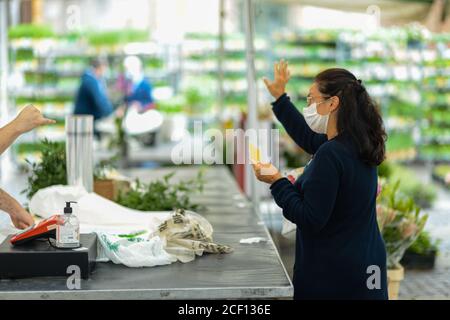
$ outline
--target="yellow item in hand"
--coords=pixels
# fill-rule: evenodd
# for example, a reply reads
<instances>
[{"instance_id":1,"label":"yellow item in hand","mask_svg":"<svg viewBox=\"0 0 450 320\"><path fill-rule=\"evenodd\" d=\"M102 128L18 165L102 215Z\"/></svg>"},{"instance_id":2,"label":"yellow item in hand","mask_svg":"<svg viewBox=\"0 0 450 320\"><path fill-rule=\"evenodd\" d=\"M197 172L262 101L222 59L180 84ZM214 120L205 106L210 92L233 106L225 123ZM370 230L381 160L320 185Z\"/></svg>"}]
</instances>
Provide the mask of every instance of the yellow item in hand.
<instances>
[{"instance_id":1,"label":"yellow item in hand","mask_svg":"<svg viewBox=\"0 0 450 320\"><path fill-rule=\"evenodd\" d=\"M249 143L249 151L250 161L253 163L257 163L261 161L261 157L259 148L254 145L255 144Z\"/></svg>"}]
</instances>

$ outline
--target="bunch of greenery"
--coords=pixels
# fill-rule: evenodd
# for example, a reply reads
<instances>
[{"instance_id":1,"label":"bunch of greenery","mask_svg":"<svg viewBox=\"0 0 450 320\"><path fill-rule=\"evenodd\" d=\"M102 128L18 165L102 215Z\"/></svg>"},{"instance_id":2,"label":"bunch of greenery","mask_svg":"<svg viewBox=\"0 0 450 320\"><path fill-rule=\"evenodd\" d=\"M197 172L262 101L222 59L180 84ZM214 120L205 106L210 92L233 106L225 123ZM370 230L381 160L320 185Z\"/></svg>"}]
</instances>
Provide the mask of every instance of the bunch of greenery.
<instances>
[{"instance_id":1,"label":"bunch of greenery","mask_svg":"<svg viewBox=\"0 0 450 320\"><path fill-rule=\"evenodd\" d=\"M41 151L41 161L36 163L32 163L28 160L25 161L29 164L29 170L30 174L28 178L28 184L26 189L21 192L26 194L26 196L29 200L40 189L59 184L63 185L67 185L66 161L65 142L52 142L46 139L44 139L40 144L39 150Z\"/></svg>"},{"instance_id":2,"label":"bunch of greenery","mask_svg":"<svg viewBox=\"0 0 450 320\"><path fill-rule=\"evenodd\" d=\"M421 255L426 255L433 251L437 253L439 245L440 244L440 240L434 240L432 239L430 234L426 231L422 231L417 238L408 249L407 251L410 252Z\"/></svg>"},{"instance_id":3,"label":"bunch of greenery","mask_svg":"<svg viewBox=\"0 0 450 320\"><path fill-rule=\"evenodd\" d=\"M144 184L137 179L135 185L131 189L124 193L120 193L116 201L123 206L142 211L163 211L172 210L175 208L181 208L191 210L199 210L203 208L197 204L191 203L190 196L191 194L203 191L204 183L203 174L201 170L195 178L171 184L170 180L173 176L174 172L166 175L160 180L154 181L148 184Z\"/></svg>"},{"instance_id":4,"label":"bunch of greenery","mask_svg":"<svg viewBox=\"0 0 450 320\"><path fill-rule=\"evenodd\" d=\"M386 246L387 256L387 263L389 268L396 268L403 256L406 250L417 238L422 231L428 218L428 214L421 214L421 208L417 206L412 198L404 195L399 192L400 181L393 183L384 182L382 186L382 190L377 200L377 218L379 227Z\"/></svg>"}]
</instances>

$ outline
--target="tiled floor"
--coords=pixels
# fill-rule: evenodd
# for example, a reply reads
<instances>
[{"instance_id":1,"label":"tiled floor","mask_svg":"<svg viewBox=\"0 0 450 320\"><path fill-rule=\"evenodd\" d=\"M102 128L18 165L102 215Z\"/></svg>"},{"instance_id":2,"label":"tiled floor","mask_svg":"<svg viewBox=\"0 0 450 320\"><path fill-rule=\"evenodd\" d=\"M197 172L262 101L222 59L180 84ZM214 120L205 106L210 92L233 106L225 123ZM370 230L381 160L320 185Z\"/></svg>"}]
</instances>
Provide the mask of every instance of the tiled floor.
<instances>
[{"instance_id":1,"label":"tiled floor","mask_svg":"<svg viewBox=\"0 0 450 320\"><path fill-rule=\"evenodd\" d=\"M440 253L436 262L436 266L433 270L423 271L405 270L405 279L401 282L399 297L401 299L450 299L450 192L439 185L436 185L438 193L437 199L433 207L427 211L429 214L429 218L426 228L432 236L441 239L440 249ZM262 203L261 208L262 216L270 231L284 263L291 277L294 262L295 246L295 239L287 239L281 235L282 219L281 211L270 198ZM424 182L430 182L428 169L424 167L419 166L414 168L415 172L419 175Z\"/></svg>"},{"instance_id":2,"label":"tiled floor","mask_svg":"<svg viewBox=\"0 0 450 320\"><path fill-rule=\"evenodd\" d=\"M435 269L426 271L412 270L407 270L405 273L405 277L401 284L399 297L402 299L450 299L450 251L446 250L447 251L442 251L436 261Z\"/></svg>"}]
</instances>

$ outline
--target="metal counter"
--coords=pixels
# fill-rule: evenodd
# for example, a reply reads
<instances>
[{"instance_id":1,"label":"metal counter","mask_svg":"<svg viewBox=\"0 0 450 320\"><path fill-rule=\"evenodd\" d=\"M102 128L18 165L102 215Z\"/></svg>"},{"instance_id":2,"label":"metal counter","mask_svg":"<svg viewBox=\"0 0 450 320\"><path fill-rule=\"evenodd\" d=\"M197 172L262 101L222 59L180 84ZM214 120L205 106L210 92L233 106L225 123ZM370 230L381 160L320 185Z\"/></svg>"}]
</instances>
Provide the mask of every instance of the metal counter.
<instances>
[{"instance_id":1,"label":"metal counter","mask_svg":"<svg viewBox=\"0 0 450 320\"><path fill-rule=\"evenodd\" d=\"M251 204L241 193L237 184L227 169L221 166L205 167L205 189L203 193L191 197L192 202L204 205L207 210L201 213L212 225L214 229L213 240L217 243L229 245L234 248L234 252L229 254L206 254L186 264L177 262L170 265L147 268L131 268L111 263L98 263L95 271L88 280L81 280L81 290L69 290L66 284L67 278L35 278L11 280L0 280L0 299L231 299L290 298L293 294L293 287L267 229L257 215L252 212ZM137 177L142 181L146 182L159 178L170 172L176 171L173 181L195 177L200 167L191 166L159 169L138 169L125 171L124 174L131 177ZM264 237L270 241L254 244L239 244L241 238Z\"/></svg>"}]
</instances>

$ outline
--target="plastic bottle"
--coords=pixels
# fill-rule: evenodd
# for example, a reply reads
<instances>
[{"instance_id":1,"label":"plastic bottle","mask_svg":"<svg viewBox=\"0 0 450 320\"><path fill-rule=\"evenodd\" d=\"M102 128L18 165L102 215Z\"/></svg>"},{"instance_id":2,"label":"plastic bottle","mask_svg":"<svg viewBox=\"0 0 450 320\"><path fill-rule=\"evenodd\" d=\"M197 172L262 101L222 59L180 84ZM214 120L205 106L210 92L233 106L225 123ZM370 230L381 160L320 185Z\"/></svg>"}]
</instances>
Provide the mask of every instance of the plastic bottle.
<instances>
[{"instance_id":1,"label":"plastic bottle","mask_svg":"<svg viewBox=\"0 0 450 320\"><path fill-rule=\"evenodd\" d=\"M56 234L56 247L61 248L76 248L80 246L79 221L77 217L72 214L72 210L71 203L77 203L72 201L66 202L64 210L64 214L60 216L59 222L57 223Z\"/></svg>"}]
</instances>

